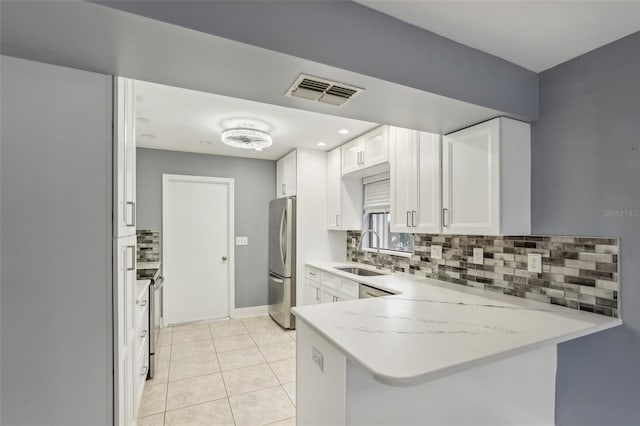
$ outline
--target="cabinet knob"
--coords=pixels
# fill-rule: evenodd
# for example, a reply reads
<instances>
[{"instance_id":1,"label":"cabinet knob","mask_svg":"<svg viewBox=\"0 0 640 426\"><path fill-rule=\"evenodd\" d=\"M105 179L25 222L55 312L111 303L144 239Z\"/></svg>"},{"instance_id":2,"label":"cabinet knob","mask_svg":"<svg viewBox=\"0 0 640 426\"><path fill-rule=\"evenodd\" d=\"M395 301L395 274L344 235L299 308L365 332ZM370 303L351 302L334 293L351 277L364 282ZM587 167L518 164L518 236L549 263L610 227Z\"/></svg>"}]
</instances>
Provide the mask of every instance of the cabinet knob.
<instances>
[{"instance_id":1,"label":"cabinet knob","mask_svg":"<svg viewBox=\"0 0 640 426\"><path fill-rule=\"evenodd\" d=\"M228 257L226 256L222 256L222 261L227 261L228 259Z\"/></svg>"}]
</instances>

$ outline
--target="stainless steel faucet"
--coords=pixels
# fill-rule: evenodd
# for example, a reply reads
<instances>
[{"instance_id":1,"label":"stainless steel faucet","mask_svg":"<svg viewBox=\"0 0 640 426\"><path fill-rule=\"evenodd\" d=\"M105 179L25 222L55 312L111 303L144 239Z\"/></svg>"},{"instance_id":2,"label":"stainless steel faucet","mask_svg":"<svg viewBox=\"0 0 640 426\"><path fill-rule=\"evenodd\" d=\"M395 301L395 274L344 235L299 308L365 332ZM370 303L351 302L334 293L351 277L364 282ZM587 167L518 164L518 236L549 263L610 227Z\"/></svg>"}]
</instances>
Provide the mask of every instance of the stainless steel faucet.
<instances>
[{"instance_id":1,"label":"stainless steel faucet","mask_svg":"<svg viewBox=\"0 0 640 426\"><path fill-rule=\"evenodd\" d=\"M367 230L365 230L361 235L361 236L360 240L357 246L357 250L361 250L362 245L363 243L364 237L367 233L371 233L375 235L376 237L377 247L376 268L377 269L382 269L382 263L380 259L380 238L378 234L375 230L371 229Z\"/></svg>"}]
</instances>

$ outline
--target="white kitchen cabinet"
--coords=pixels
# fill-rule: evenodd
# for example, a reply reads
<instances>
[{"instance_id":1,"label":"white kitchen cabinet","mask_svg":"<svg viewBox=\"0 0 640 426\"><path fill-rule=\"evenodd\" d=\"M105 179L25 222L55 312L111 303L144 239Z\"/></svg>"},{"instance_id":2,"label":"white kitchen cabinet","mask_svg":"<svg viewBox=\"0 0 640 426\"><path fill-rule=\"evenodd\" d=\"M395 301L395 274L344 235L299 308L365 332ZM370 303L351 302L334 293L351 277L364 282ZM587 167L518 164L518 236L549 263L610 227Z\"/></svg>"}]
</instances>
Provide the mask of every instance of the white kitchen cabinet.
<instances>
[{"instance_id":1,"label":"white kitchen cabinet","mask_svg":"<svg viewBox=\"0 0 640 426\"><path fill-rule=\"evenodd\" d=\"M277 198L287 197L296 195L297 184L297 180L296 176L297 172L297 151L293 151L279 160L276 165L277 169Z\"/></svg>"},{"instance_id":2,"label":"white kitchen cabinet","mask_svg":"<svg viewBox=\"0 0 640 426\"><path fill-rule=\"evenodd\" d=\"M117 331L117 361L115 374L118 399L118 410L119 424L126 425L133 424L136 412L136 396L133 372L136 360L133 337L135 313L134 307L136 280L136 235L114 239L115 259L116 263L115 268L116 273L115 282L115 298L119 307L124 307L118 309L115 327Z\"/></svg>"},{"instance_id":3,"label":"white kitchen cabinet","mask_svg":"<svg viewBox=\"0 0 640 426\"><path fill-rule=\"evenodd\" d=\"M307 268L306 285L307 291L306 304L316 304L321 303L321 290L320 275L317 271Z\"/></svg>"},{"instance_id":4,"label":"white kitchen cabinet","mask_svg":"<svg viewBox=\"0 0 640 426\"><path fill-rule=\"evenodd\" d=\"M312 267L306 266L306 284L307 304L328 303L332 303L341 301L359 299L359 283L339 276L322 271L322 272Z\"/></svg>"},{"instance_id":5,"label":"white kitchen cabinet","mask_svg":"<svg viewBox=\"0 0 640 426\"><path fill-rule=\"evenodd\" d=\"M390 214L391 226L391 232L432 233L439 233L441 228L441 205L440 200L441 194L440 171L440 135L394 127L390 127L390 164L391 208Z\"/></svg>"},{"instance_id":6,"label":"white kitchen cabinet","mask_svg":"<svg viewBox=\"0 0 640 426\"><path fill-rule=\"evenodd\" d=\"M347 382L346 377L347 361L345 355L325 339L312 330L305 322L299 321L298 326L296 345L297 397L297 425L316 426L328 425L337 426L346 424L346 392Z\"/></svg>"},{"instance_id":7,"label":"white kitchen cabinet","mask_svg":"<svg viewBox=\"0 0 640 426\"><path fill-rule=\"evenodd\" d=\"M365 171L365 173L357 173L357 176L365 176L384 172L389 161L389 126L381 126L342 145L342 172L343 176L349 175L356 172Z\"/></svg>"},{"instance_id":8,"label":"white kitchen cabinet","mask_svg":"<svg viewBox=\"0 0 640 426\"><path fill-rule=\"evenodd\" d=\"M329 230L358 230L362 229L362 198L363 194L362 183L359 179L343 179L341 170L342 148L337 148L327 153L327 222Z\"/></svg>"},{"instance_id":9,"label":"white kitchen cabinet","mask_svg":"<svg viewBox=\"0 0 640 426\"><path fill-rule=\"evenodd\" d=\"M530 212L531 208L530 193L531 165L530 124L501 117L444 136L442 161L443 173L443 191L442 228L444 233L453 234L486 235L521 235L530 233Z\"/></svg>"},{"instance_id":10,"label":"white kitchen cabinet","mask_svg":"<svg viewBox=\"0 0 640 426\"><path fill-rule=\"evenodd\" d=\"M135 88L133 80L120 77L114 77L114 92L115 96L114 109L114 153L116 162L114 170L114 211L114 231L116 237L136 235L136 155L135 132L136 115L135 108Z\"/></svg>"}]
</instances>

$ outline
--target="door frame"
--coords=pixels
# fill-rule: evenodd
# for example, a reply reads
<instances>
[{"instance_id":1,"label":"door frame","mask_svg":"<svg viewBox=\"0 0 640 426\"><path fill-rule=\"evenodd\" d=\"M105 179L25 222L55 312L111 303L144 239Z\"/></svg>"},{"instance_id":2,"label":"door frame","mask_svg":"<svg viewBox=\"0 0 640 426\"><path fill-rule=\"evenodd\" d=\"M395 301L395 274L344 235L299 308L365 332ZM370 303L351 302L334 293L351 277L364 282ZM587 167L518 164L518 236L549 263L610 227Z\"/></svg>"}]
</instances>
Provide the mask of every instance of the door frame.
<instances>
[{"instance_id":1,"label":"door frame","mask_svg":"<svg viewBox=\"0 0 640 426\"><path fill-rule=\"evenodd\" d=\"M166 227L165 220L167 209L167 190L169 182L186 182L223 184L228 186L228 196L227 200L228 206L228 241L227 245L228 251L228 259L227 263L228 271L228 279L229 283L228 288L228 310L230 318L235 311L235 245L235 219L234 214L235 194L234 192L235 178L226 178L203 176L168 174L162 173L162 204L161 225L162 233L161 237L162 249L162 261L163 275L171 277L168 273L167 251L164 246L170 244ZM162 312L169 312L170 298L165 296L163 291L162 304ZM164 315L161 318L161 327L167 326ZM171 285L170 280L167 280L164 286Z\"/></svg>"}]
</instances>

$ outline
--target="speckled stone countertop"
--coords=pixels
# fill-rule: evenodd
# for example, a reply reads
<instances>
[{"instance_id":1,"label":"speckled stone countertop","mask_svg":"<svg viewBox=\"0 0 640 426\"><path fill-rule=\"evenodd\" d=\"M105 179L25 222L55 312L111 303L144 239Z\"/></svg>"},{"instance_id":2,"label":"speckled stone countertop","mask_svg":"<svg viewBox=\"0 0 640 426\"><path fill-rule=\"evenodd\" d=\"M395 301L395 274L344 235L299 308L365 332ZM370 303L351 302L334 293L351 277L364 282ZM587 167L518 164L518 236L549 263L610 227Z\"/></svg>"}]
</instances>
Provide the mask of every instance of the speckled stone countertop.
<instances>
[{"instance_id":1,"label":"speckled stone countertop","mask_svg":"<svg viewBox=\"0 0 640 426\"><path fill-rule=\"evenodd\" d=\"M454 284L401 273L394 273L378 276L358 276L335 269L336 266L355 266L366 269L374 269L360 264L319 262L306 265L338 276L394 293L389 296L341 302L296 307L292 309L298 320L303 321L343 352L350 360L366 369L380 382L396 386L408 386L448 375L517 354L590 334L622 324L619 319Z\"/></svg>"}]
</instances>

